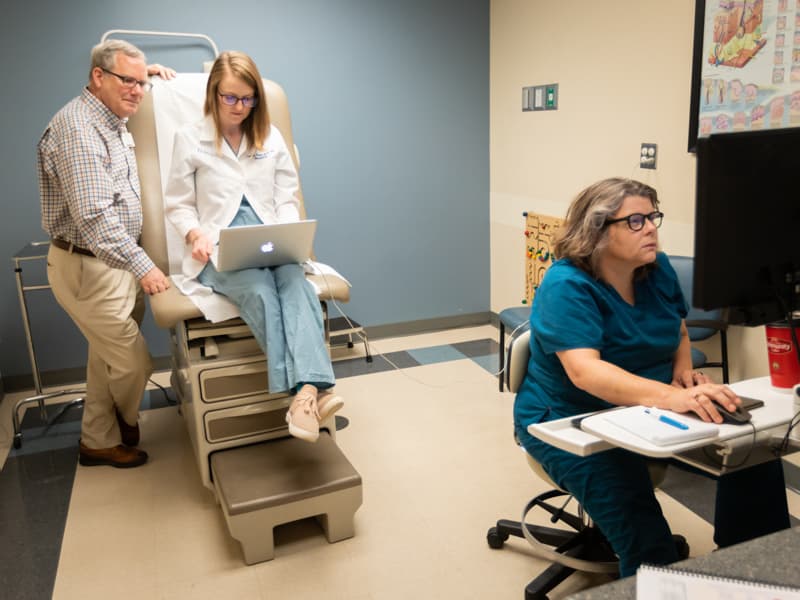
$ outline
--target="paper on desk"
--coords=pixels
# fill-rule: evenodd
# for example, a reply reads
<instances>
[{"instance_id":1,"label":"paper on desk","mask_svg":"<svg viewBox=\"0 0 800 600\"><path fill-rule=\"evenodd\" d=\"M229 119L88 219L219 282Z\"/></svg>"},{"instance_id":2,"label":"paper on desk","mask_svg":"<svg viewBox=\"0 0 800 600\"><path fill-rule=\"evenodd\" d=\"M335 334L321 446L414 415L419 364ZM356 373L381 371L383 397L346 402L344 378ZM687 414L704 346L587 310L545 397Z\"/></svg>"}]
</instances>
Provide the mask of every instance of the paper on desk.
<instances>
[{"instance_id":1,"label":"paper on desk","mask_svg":"<svg viewBox=\"0 0 800 600\"><path fill-rule=\"evenodd\" d=\"M662 411L641 406L633 406L603 413L603 419L649 442L660 446L676 444L705 438L712 439L718 436L719 432L718 426L695 419L687 418L670 411ZM673 425L661 421L658 417L662 414L671 420L685 425L686 429L679 428Z\"/></svg>"},{"instance_id":2,"label":"paper on desk","mask_svg":"<svg viewBox=\"0 0 800 600\"><path fill-rule=\"evenodd\" d=\"M734 598L752 600L800 600L800 589L771 584L696 573L669 568L644 565L636 572L636 600L728 600Z\"/></svg>"}]
</instances>

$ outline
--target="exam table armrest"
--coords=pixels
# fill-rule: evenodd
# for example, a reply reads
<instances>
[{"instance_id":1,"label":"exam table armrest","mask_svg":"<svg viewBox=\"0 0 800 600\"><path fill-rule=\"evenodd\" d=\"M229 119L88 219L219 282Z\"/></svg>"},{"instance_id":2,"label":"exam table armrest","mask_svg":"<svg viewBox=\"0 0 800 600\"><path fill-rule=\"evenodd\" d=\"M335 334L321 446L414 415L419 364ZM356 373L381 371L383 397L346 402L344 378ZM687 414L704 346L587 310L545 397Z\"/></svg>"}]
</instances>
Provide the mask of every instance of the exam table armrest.
<instances>
[{"instance_id":1,"label":"exam table armrest","mask_svg":"<svg viewBox=\"0 0 800 600\"><path fill-rule=\"evenodd\" d=\"M306 277L316 288L318 292L318 296L321 301L327 301L332 300L345 303L350 301L350 287L344 279L330 274L324 276L312 274L307 274Z\"/></svg>"},{"instance_id":2,"label":"exam table armrest","mask_svg":"<svg viewBox=\"0 0 800 600\"><path fill-rule=\"evenodd\" d=\"M156 324L161 328L170 329L174 327L182 321L203 317L202 313L199 309L189 298L181 292L173 282L170 288L163 292L148 296L151 310Z\"/></svg>"},{"instance_id":3,"label":"exam table armrest","mask_svg":"<svg viewBox=\"0 0 800 600\"><path fill-rule=\"evenodd\" d=\"M161 328L170 329L176 326L179 322L203 317L202 311L186 296L181 292L173 282L170 288L161 293L149 296L150 306L155 322ZM316 286L320 300L325 301L332 300L345 303L349 301L350 295L350 289L345 280L334 275L329 274L324 277L320 275L307 275L307 279Z\"/></svg>"}]
</instances>

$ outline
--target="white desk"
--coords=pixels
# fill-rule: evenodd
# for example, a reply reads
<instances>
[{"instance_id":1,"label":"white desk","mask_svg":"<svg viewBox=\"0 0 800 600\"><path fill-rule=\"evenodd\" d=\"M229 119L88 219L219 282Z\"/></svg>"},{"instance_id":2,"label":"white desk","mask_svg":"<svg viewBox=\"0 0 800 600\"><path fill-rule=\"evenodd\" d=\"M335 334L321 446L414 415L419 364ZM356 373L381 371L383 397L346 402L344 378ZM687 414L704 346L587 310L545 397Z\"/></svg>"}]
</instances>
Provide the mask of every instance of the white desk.
<instances>
[{"instance_id":1,"label":"white desk","mask_svg":"<svg viewBox=\"0 0 800 600\"><path fill-rule=\"evenodd\" d=\"M771 387L769 377L745 380L731 386L737 394L765 401L763 407L751 410L752 422L756 430L755 441L752 428L748 425L720 425L718 436L673 445L657 446L613 424L602 416L605 411L532 425L527 428L530 434L556 447L580 456L585 456L618 447L651 457L674 459L711 474L718 480L714 518L714 539L720 547L729 546L788 527L790 523L782 469L767 442L774 437L782 437L794 415L793 393L778 391ZM759 494L742 494L741 489L748 489L760 485ZM578 429L571 424L576 417L584 417ZM748 519L741 519L742 514L748 515Z\"/></svg>"},{"instance_id":2,"label":"white desk","mask_svg":"<svg viewBox=\"0 0 800 600\"><path fill-rule=\"evenodd\" d=\"M737 450L748 451L753 443L753 429L748 425L720 424L718 437L713 439L703 439L671 445L655 445L611 423L602 416L605 410L589 414L580 422L580 431L572 425L573 417L528 426L530 434L556 447L580 456L585 456L615 447L620 447L643 455L659 458L676 458L716 475L733 468L737 461L732 458ZM794 414L794 406L791 390L778 391L770 385L769 376L738 382L730 386L738 395L764 400L764 406L751 410L752 422L756 429L756 446L762 446L776 435L783 435ZM698 450L713 445L718 458L716 464ZM761 458L756 451L752 457L756 462Z\"/></svg>"}]
</instances>

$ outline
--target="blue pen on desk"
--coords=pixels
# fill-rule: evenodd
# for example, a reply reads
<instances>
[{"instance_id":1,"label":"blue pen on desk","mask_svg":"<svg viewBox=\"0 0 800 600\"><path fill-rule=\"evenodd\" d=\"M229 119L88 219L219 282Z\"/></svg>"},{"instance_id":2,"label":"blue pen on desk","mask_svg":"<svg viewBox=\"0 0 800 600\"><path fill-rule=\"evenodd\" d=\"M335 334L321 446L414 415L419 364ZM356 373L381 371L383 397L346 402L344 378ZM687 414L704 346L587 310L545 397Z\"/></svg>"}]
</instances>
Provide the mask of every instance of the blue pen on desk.
<instances>
[{"instance_id":1,"label":"blue pen on desk","mask_svg":"<svg viewBox=\"0 0 800 600\"><path fill-rule=\"evenodd\" d=\"M647 408L643 411L647 414L652 416L662 422L682 430L688 430L689 426L676 420L661 414L651 411L652 410Z\"/></svg>"}]
</instances>

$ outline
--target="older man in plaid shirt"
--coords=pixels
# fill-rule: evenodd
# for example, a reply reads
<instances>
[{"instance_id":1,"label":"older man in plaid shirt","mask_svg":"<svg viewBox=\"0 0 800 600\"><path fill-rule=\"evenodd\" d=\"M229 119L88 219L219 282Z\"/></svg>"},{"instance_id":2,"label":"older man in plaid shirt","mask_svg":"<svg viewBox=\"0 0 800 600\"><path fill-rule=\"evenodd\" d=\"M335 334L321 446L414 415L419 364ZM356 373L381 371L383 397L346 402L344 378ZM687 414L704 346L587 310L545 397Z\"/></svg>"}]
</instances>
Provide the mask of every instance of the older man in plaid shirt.
<instances>
[{"instance_id":1,"label":"older man in plaid shirt","mask_svg":"<svg viewBox=\"0 0 800 600\"><path fill-rule=\"evenodd\" d=\"M174 76L174 71L157 65L147 66L143 52L125 41L111 40L93 48L88 87L54 116L38 143L38 168L43 227L52 239L47 261L48 279L57 300L88 340L87 387L79 448L79 464L135 467L146 463L147 453L139 449L138 410L146 383L152 371L150 356L139 328L144 312L143 291L153 295L169 288L169 280L138 244L143 220L133 138L126 128L127 118L135 113L142 98L150 87L147 75Z\"/></svg>"}]
</instances>

